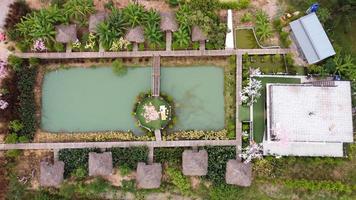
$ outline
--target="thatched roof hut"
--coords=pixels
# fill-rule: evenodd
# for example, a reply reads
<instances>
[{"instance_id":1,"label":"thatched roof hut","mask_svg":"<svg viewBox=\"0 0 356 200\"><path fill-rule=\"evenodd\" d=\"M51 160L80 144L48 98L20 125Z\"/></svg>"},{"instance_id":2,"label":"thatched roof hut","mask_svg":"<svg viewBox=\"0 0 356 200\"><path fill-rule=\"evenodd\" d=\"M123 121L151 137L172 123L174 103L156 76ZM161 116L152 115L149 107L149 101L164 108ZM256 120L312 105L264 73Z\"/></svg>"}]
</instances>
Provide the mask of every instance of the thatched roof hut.
<instances>
[{"instance_id":1,"label":"thatched roof hut","mask_svg":"<svg viewBox=\"0 0 356 200\"><path fill-rule=\"evenodd\" d=\"M206 150L201 150L197 152L195 152L191 150L185 150L183 153L182 159L183 169L183 174L189 176L203 176L207 174L208 168L208 154Z\"/></svg>"},{"instance_id":2,"label":"thatched roof hut","mask_svg":"<svg viewBox=\"0 0 356 200\"><path fill-rule=\"evenodd\" d=\"M68 43L75 42L77 39L77 32L76 25L74 24L70 25L60 25L56 26L56 41L62 43Z\"/></svg>"},{"instance_id":3,"label":"thatched roof hut","mask_svg":"<svg viewBox=\"0 0 356 200\"><path fill-rule=\"evenodd\" d=\"M136 180L138 189L139 188L148 189L159 188L161 183L162 173L162 165L159 163L155 163L147 165L145 163L141 162L139 162L137 166Z\"/></svg>"},{"instance_id":4,"label":"thatched roof hut","mask_svg":"<svg viewBox=\"0 0 356 200\"><path fill-rule=\"evenodd\" d=\"M63 182L64 166L64 162L60 161L55 161L53 164L46 161L42 161L40 164L40 185L46 187L59 187L62 182Z\"/></svg>"},{"instance_id":5,"label":"thatched roof hut","mask_svg":"<svg viewBox=\"0 0 356 200\"><path fill-rule=\"evenodd\" d=\"M197 26L193 26L192 33L192 40L193 42L198 41L204 41L208 39L206 35L201 29L201 28Z\"/></svg>"},{"instance_id":6,"label":"thatched roof hut","mask_svg":"<svg viewBox=\"0 0 356 200\"><path fill-rule=\"evenodd\" d=\"M125 38L127 40L131 42L138 43L143 43L145 41L144 36L144 32L143 27L139 26L137 26L137 27L129 29L129 30L126 35Z\"/></svg>"},{"instance_id":7,"label":"thatched roof hut","mask_svg":"<svg viewBox=\"0 0 356 200\"><path fill-rule=\"evenodd\" d=\"M90 152L89 155L89 176L104 176L112 174L113 169L112 154L111 152L107 152L101 153Z\"/></svg>"},{"instance_id":8,"label":"thatched roof hut","mask_svg":"<svg viewBox=\"0 0 356 200\"><path fill-rule=\"evenodd\" d=\"M162 12L164 13L160 13L161 19L160 23L160 27L162 31L169 31L173 32L177 30L178 29L178 25L176 21L176 17L174 12Z\"/></svg>"},{"instance_id":9,"label":"thatched roof hut","mask_svg":"<svg viewBox=\"0 0 356 200\"><path fill-rule=\"evenodd\" d=\"M237 160L229 160L227 164L226 172L225 177L226 183L235 185L242 186L246 187L251 185L252 179L252 167L251 163L243 163Z\"/></svg>"},{"instance_id":10,"label":"thatched roof hut","mask_svg":"<svg viewBox=\"0 0 356 200\"><path fill-rule=\"evenodd\" d=\"M97 13L90 15L89 22L89 31L95 33L96 33L97 25L102 22L106 20L105 19L109 16L108 15L106 12L97 12Z\"/></svg>"}]
</instances>

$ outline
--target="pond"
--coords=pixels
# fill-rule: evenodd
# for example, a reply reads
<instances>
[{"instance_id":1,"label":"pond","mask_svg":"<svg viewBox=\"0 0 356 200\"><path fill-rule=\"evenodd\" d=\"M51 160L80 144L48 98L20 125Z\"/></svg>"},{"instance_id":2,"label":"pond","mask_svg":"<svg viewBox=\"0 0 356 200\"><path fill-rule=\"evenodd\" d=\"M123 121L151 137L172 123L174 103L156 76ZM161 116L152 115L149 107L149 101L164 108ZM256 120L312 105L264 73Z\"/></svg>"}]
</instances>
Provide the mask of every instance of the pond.
<instances>
[{"instance_id":1,"label":"pond","mask_svg":"<svg viewBox=\"0 0 356 200\"><path fill-rule=\"evenodd\" d=\"M260 48L258 45L253 33L252 29L236 29L236 47L242 49L251 49Z\"/></svg>"},{"instance_id":2,"label":"pond","mask_svg":"<svg viewBox=\"0 0 356 200\"><path fill-rule=\"evenodd\" d=\"M54 132L84 132L107 131L125 131L132 130L135 134L139 135L143 133L141 129L137 126L134 116L132 116L133 106L138 93L150 90L151 86L151 67L145 67L129 68L127 75L120 77L115 75L110 67L101 67L88 69L80 68L63 69L47 73L43 82L42 101L42 113L41 126L43 130ZM224 123L223 69L218 67L200 66L198 67L163 67L161 71L161 84L162 90L174 98L176 105L176 110L178 121L175 127L176 130L200 129L204 130L223 129Z\"/></svg>"}]
</instances>

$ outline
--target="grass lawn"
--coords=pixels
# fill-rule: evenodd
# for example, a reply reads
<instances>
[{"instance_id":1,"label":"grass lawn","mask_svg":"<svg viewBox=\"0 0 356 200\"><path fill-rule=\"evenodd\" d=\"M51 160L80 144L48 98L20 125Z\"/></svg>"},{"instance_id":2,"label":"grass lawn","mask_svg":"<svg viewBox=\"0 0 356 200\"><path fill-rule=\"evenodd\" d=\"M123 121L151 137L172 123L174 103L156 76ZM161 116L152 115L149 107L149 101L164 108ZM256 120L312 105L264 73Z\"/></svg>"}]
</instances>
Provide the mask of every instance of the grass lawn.
<instances>
[{"instance_id":1,"label":"grass lawn","mask_svg":"<svg viewBox=\"0 0 356 200\"><path fill-rule=\"evenodd\" d=\"M267 55L265 56L252 56L250 57L251 61L251 67L256 68L260 68L261 72L264 74L273 74L284 73L293 74L304 75L305 73L304 68L299 66L288 66L287 68L284 60L282 56L281 59L277 59L275 55Z\"/></svg>"},{"instance_id":2,"label":"grass lawn","mask_svg":"<svg viewBox=\"0 0 356 200\"><path fill-rule=\"evenodd\" d=\"M259 48L259 47L253 34L253 31L250 29L236 29L236 46L237 48L246 49L252 49Z\"/></svg>"},{"instance_id":3,"label":"grass lawn","mask_svg":"<svg viewBox=\"0 0 356 200\"><path fill-rule=\"evenodd\" d=\"M241 106L239 109L240 113L239 111L239 120L242 121L249 121L250 119L250 108L247 106Z\"/></svg>"},{"instance_id":4,"label":"grass lawn","mask_svg":"<svg viewBox=\"0 0 356 200\"><path fill-rule=\"evenodd\" d=\"M261 92L261 96L253 106L253 128L254 140L259 143L262 142L265 128L265 108L266 94L266 90L265 85L268 83L300 83L300 79L296 78L289 78L269 77L256 77L255 79L259 80L261 81L263 86Z\"/></svg>"}]
</instances>

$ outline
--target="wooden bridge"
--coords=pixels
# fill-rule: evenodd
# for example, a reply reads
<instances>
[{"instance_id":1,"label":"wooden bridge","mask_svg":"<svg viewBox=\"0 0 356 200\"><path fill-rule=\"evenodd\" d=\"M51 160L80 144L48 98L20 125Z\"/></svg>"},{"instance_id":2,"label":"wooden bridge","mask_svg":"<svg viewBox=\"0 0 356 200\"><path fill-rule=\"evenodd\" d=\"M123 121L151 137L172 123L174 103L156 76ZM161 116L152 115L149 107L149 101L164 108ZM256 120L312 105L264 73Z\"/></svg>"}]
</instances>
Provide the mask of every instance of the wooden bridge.
<instances>
[{"instance_id":1,"label":"wooden bridge","mask_svg":"<svg viewBox=\"0 0 356 200\"><path fill-rule=\"evenodd\" d=\"M159 96L160 94L160 58L159 56L155 56L153 57L152 72L152 96Z\"/></svg>"}]
</instances>

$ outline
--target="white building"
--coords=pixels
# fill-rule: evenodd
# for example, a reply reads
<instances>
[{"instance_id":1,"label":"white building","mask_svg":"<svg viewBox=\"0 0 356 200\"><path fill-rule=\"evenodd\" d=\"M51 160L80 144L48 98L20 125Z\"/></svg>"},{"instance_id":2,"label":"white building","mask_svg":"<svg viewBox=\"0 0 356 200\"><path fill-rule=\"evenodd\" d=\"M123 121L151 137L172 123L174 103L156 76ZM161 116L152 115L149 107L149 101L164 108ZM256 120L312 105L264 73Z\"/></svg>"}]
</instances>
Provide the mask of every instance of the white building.
<instances>
[{"instance_id":1,"label":"white building","mask_svg":"<svg viewBox=\"0 0 356 200\"><path fill-rule=\"evenodd\" d=\"M343 143L353 143L353 130L352 111L350 82L344 81L338 81L333 85L326 86L307 84L266 84L267 100L267 128L263 143L264 151L264 155L323 156L340 157L344 156Z\"/></svg>"}]
</instances>

